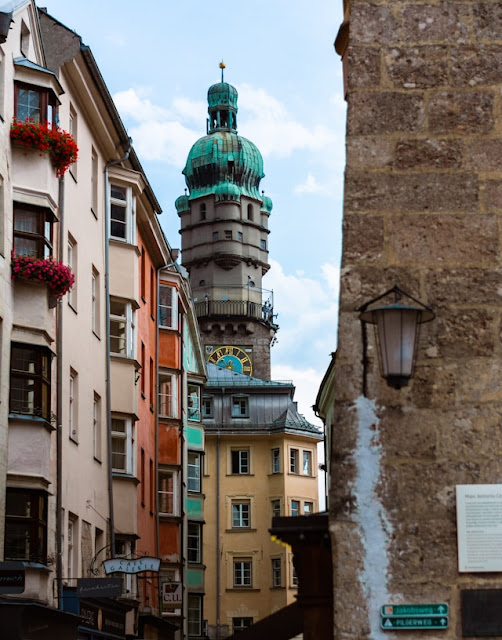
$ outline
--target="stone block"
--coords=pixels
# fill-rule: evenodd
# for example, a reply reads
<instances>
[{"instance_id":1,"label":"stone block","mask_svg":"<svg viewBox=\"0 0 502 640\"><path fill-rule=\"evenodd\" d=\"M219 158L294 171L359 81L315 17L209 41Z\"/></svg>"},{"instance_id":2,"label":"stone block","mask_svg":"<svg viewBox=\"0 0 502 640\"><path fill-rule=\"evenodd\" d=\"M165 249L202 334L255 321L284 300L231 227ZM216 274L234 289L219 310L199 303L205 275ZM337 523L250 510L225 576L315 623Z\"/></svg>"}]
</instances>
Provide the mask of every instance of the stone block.
<instances>
[{"instance_id":1,"label":"stone block","mask_svg":"<svg viewBox=\"0 0 502 640\"><path fill-rule=\"evenodd\" d=\"M349 46L347 54L347 62L349 71L348 78L348 89L361 88L374 88L380 85L381 78L380 63L380 50L372 47L359 47Z\"/></svg>"},{"instance_id":2,"label":"stone block","mask_svg":"<svg viewBox=\"0 0 502 640\"><path fill-rule=\"evenodd\" d=\"M346 139L346 147L347 165L356 169L370 169L383 168L392 165L393 159L393 144L392 140L385 138L380 138L358 137L353 136Z\"/></svg>"},{"instance_id":3,"label":"stone block","mask_svg":"<svg viewBox=\"0 0 502 640\"><path fill-rule=\"evenodd\" d=\"M478 210L478 193L479 187L477 177L471 173L442 174L430 173L403 174L369 173L357 171L351 171L346 173L345 200L345 211L393 211L424 212L459 211L472 212Z\"/></svg>"},{"instance_id":4,"label":"stone block","mask_svg":"<svg viewBox=\"0 0 502 640\"><path fill-rule=\"evenodd\" d=\"M502 171L502 137L495 139L476 139L466 145L466 168L479 172L488 171Z\"/></svg>"},{"instance_id":5,"label":"stone block","mask_svg":"<svg viewBox=\"0 0 502 640\"><path fill-rule=\"evenodd\" d=\"M457 383L458 367L455 365L428 365L419 361L414 372L414 376L410 381L410 385L406 390L405 396L408 396L408 400L402 399L403 403L407 401L418 408L423 409L428 408L442 411L455 408L456 402Z\"/></svg>"},{"instance_id":6,"label":"stone block","mask_svg":"<svg viewBox=\"0 0 502 640\"><path fill-rule=\"evenodd\" d=\"M481 44L458 47L452 47L450 54L451 60L450 76L452 85L457 86L474 87L478 85L498 85L502 83L502 45L485 45ZM496 38L500 40L500 33Z\"/></svg>"},{"instance_id":7,"label":"stone block","mask_svg":"<svg viewBox=\"0 0 502 640\"><path fill-rule=\"evenodd\" d=\"M438 427L440 427L440 418L437 413L430 411L413 412L408 406L399 407L392 406L385 408L382 412L380 426L380 440L387 459L391 460L395 458L435 459L438 439Z\"/></svg>"},{"instance_id":8,"label":"stone block","mask_svg":"<svg viewBox=\"0 0 502 640\"><path fill-rule=\"evenodd\" d=\"M467 268L435 269L425 270L424 288L428 293L429 299L435 308L454 305L467 305L471 306L478 305L487 305L500 307L502 303L502 269Z\"/></svg>"},{"instance_id":9,"label":"stone block","mask_svg":"<svg viewBox=\"0 0 502 640\"><path fill-rule=\"evenodd\" d=\"M410 133L422 131L424 127L425 118L423 96L419 95L397 92L375 92L357 91L351 93L348 105L347 122L347 136L385 134L397 132L406 132Z\"/></svg>"},{"instance_id":10,"label":"stone block","mask_svg":"<svg viewBox=\"0 0 502 640\"><path fill-rule=\"evenodd\" d=\"M499 314L492 310L482 309L464 310L439 313L430 328L428 344L437 350L437 357L443 358L457 359L492 355L494 350L496 338L496 326L499 321Z\"/></svg>"},{"instance_id":11,"label":"stone block","mask_svg":"<svg viewBox=\"0 0 502 640\"><path fill-rule=\"evenodd\" d=\"M401 266L399 267L391 265L386 267L362 266L356 268L342 269L341 280L341 292L340 301L341 309L350 314L367 302L391 289L396 284L409 293L420 292L420 279L419 274L416 270ZM341 328L338 333L342 335Z\"/></svg>"},{"instance_id":12,"label":"stone block","mask_svg":"<svg viewBox=\"0 0 502 640\"><path fill-rule=\"evenodd\" d=\"M471 358L467 366L458 366L456 373L456 393L459 400L463 405L474 405L492 403L502 405L502 385L499 383L502 378L502 360L499 358Z\"/></svg>"},{"instance_id":13,"label":"stone block","mask_svg":"<svg viewBox=\"0 0 502 640\"><path fill-rule=\"evenodd\" d=\"M427 138L429 139L402 139L396 142L395 157L395 164L397 169L417 169L421 168L428 169L457 169L462 167L464 145L462 141L449 139Z\"/></svg>"},{"instance_id":14,"label":"stone block","mask_svg":"<svg viewBox=\"0 0 502 640\"><path fill-rule=\"evenodd\" d=\"M386 50L384 58L387 75L395 88L410 89L423 89L448 85L448 47L431 45L400 48L394 47Z\"/></svg>"},{"instance_id":15,"label":"stone block","mask_svg":"<svg viewBox=\"0 0 502 640\"><path fill-rule=\"evenodd\" d=\"M502 410L498 407L484 407L476 406L459 409L453 412L444 413L437 416L441 423L438 433L439 437L437 441L437 454L439 458L462 460L483 460L483 473L487 472L485 463L490 459L500 460L502 453L502 433L500 426L502 419ZM493 482L485 476L483 482Z\"/></svg>"},{"instance_id":16,"label":"stone block","mask_svg":"<svg viewBox=\"0 0 502 640\"><path fill-rule=\"evenodd\" d=\"M499 243L498 223L496 217L488 214L478 215L415 215L394 216L389 222L388 231L388 240L395 262L401 264L411 264L431 267L435 265L466 266L495 266L498 261Z\"/></svg>"},{"instance_id":17,"label":"stone block","mask_svg":"<svg viewBox=\"0 0 502 640\"><path fill-rule=\"evenodd\" d=\"M485 181L481 194L483 210L487 212L500 212L502 209L502 180L496 179Z\"/></svg>"},{"instance_id":18,"label":"stone block","mask_svg":"<svg viewBox=\"0 0 502 640\"><path fill-rule=\"evenodd\" d=\"M355 4L351 6L350 28L350 39L352 43L365 44L386 44L394 38L395 33L398 28L398 24L389 6L364 3L359 4Z\"/></svg>"},{"instance_id":19,"label":"stone block","mask_svg":"<svg viewBox=\"0 0 502 640\"><path fill-rule=\"evenodd\" d=\"M429 129L436 134L457 133L489 133L494 128L493 108L494 98L492 92L484 91L461 92L457 91L438 91L432 96L429 103L428 111Z\"/></svg>"},{"instance_id":20,"label":"stone block","mask_svg":"<svg viewBox=\"0 0 502 640\"><path fill-rule=\"evenodd\" d=\"M478 40L483 41L500 41L502 30L502 7L499 2L480 2L472 4L473 20L473 32Z\"/></svg>"},{"instance_id":21,"label":"stone block","mask_svg":"<svg viewBox=\"0 0 502 640\"><path fill-rule=\"evenodd\" d=\"M384 232L383 217L379 215L359 214L351 214L345 216L343 220L343 235L344 253L347 260L356 260L362 262L379 262L382 257L384 242Z\"/></svg>"},{"instance_id":22,"label":"stone block","mask_svg":"<svg viewBox=\"0 0 502 640\"><path fill-rule=\"evenodd\" d=\"M449 2L441 2L437 4L415 4L405 5L402 10L401 40L410 43L463 43L468 41L470 36L468 25L470 21L469 6L465 4Z\"/></svg>"}]
</instances>

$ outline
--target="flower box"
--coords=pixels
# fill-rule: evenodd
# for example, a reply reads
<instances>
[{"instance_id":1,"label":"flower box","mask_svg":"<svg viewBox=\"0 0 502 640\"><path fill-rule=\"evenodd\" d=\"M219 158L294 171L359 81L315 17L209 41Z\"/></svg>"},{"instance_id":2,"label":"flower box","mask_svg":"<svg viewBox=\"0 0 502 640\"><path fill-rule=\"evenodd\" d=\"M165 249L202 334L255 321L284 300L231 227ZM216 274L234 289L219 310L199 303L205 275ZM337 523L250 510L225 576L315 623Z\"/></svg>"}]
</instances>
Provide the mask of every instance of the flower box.
<instances>
[{"instance_id":1,"label":"flower box","mask_svg":"<svg viewBox=\"0 0 502 640\"><path fill-rule=\"evenodd\" d=\"M61 298L64 295L71 289L75 281L75 276L69 267L61 262L52 258L44 259L40 259L30 256L16 255L13 250L11 257L11 268L12 272L11 279L18 279L27 280L37 283L46 283L51 294L57 299Z\"/></svg>"}]
</instances>

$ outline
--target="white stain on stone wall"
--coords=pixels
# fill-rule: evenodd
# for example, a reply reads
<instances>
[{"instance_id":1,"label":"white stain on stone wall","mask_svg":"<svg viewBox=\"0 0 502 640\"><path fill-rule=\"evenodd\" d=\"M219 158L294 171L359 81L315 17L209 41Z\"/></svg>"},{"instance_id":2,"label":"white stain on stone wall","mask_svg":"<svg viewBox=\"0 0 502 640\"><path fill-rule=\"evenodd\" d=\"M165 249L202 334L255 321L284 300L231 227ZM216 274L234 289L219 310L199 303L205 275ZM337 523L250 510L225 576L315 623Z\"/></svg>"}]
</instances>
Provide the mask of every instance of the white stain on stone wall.
<instances>
[{"instance_id":1,"label":"white stain on stone wall","mask_svg":"<svg viewBox=\"0 0 502 640\"><path fill-rule=\"evenodd\" d=\"M357 475L353 486L357 503L356 520L360 530L362 544L364 549L363 568L360 580L366 600L372 639L388 638L380 626L380 609L383 604L395 601L388 593L389 565L388 549L392 526L376 490L380 479L382 450L379 438L379 421L375 401L360 396L355 403L358 421L358 436L354 458L357 468Z\"/></svg>"}]
</instances>

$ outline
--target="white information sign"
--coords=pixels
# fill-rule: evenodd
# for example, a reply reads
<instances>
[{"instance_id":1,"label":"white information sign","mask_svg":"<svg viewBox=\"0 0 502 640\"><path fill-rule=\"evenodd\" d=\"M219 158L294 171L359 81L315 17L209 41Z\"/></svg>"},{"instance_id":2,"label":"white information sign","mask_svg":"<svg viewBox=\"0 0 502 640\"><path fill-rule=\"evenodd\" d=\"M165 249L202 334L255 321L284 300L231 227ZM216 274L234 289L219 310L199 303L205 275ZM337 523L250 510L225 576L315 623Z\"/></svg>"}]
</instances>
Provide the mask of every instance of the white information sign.
<instances>
[{"instance_id":1,"label":"white information sign","mask_svg":"<svg viewBox=\"0 0 502 640\"><path fill-rule=\"evenodd\" d=\"M182 587L181 583L169 582L163 582L162 585L162 599L163 609L176 609L181 607L182 601Z\"/></svg>"},{"instance_id":2,"label":"white information sign","mask_svg":"<svg viewBox=\"0 0 502 640\"><path fill-rule=\"evenodd\" d=\"M502 485L498 484L491 485L456 485L457 509L458 568L460 572L502 572Z\"/></svg>"}]
</instances>

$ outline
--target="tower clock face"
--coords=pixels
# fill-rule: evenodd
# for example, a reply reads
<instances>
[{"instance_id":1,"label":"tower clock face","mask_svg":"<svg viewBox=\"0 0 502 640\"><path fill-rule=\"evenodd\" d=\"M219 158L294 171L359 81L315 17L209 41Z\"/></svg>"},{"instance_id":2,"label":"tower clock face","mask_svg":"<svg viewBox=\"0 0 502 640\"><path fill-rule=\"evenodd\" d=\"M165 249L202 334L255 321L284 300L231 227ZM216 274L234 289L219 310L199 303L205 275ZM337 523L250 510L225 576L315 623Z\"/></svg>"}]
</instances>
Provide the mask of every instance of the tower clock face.
<instances>
[{"instance_id":1,"label":"tower clock face","mask_svg":"<svg viewBox=\"0 0 502 640\"><path fill-rule=\"evenodd\" d=\"M220 367L248 375L252 375L252 363L249 355L241 348L234 346L224 346L226 345L214 348L207 361L216 364Z\"/></svg>"}]
</instances>

